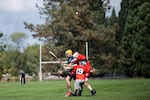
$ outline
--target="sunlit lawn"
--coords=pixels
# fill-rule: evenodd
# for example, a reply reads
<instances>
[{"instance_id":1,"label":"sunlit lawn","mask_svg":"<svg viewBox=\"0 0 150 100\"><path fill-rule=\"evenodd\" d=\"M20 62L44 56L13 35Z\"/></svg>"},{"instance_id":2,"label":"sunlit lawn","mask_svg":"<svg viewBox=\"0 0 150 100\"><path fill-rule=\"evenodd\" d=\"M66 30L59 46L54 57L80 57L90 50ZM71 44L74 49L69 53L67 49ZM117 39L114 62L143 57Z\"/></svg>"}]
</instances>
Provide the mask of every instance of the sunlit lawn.
<instances>
[{"instance_id":1,"label":"sunlit lawn","mask_svg":"<svg viewBox=\"0 0 150 100\"><path fill-rule=\"evenodd\" d=\"M67 97L69 98L64 97L66 90L66 85L64 80L57 80L41 81L43 82L37 81L32 81L28 82L24 85L22 85L18 82L1 82L0 85L0 100L150 100L150 79L127 79L105 80L101 79L99 80L91 80L89 81L92 85L97 91L97 93L95 96L91 96L89 91L85 88L81 97ZM72 81L72 85L73 87L73 83Z\"/></svg>"}]
</instances>

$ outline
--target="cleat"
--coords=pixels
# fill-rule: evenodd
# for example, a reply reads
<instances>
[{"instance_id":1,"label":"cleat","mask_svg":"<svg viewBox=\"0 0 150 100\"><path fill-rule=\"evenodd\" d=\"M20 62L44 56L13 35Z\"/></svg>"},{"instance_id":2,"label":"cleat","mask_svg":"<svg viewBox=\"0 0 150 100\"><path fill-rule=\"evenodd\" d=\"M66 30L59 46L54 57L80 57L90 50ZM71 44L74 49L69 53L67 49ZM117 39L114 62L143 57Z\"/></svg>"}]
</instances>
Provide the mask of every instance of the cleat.
<instances>
[{"instance_id":1,"label":"cleat","mask_svg":"<svg viewBox=\"0 0 150 100\"><path fill-rule=\"evenodd\" d=\"M96 90L92 90L91 93L91 95L95 95L96 94Z\"/></svg>"},{"instance_id":2,"label":"cleat","mask_svg":"<svg viewBox=\"0 0 150 100\"><path fill-rule=\"evenodd\" d=\"M72 95L72 92L68 91L65 95L65 97L68 97Z\"/></svg>"},{"instance_id":3,"label":"cleat","mask_svg":"<svg viewBox=\"0 0 150 100\"><path fill-rule=\"evenodd\" d=\"M81 94L82 90L79 89L75 90L75 93L71 95L74 96L81 96Z\"/></svg>"}]
</instances>

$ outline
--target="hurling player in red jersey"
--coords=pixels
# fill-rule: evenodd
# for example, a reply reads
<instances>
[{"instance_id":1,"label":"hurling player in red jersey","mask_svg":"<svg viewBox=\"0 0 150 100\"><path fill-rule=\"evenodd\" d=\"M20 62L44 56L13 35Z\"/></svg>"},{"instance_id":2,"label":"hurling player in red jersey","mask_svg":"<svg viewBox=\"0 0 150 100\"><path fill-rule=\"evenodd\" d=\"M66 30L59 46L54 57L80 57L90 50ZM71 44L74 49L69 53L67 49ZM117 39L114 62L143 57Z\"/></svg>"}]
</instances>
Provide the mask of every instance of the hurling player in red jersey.
<instances>
[{"instance_id":1,"label":"hurling player in red jersey","mask_svg":"<svg viewBox=\"0 0 150 100\"><path fill-rule=\"evenodd\" d=\"M73 67L72 73L75 74L75 78L74 89L75 90L74 94L71 95L75 96L81 96L83 88L83 86L85 82L86 76L88 74L85 74L89 72L89 69L86 68L86 64L83 62L84 63L79 63L78 65Z\"/></svg>"},{"instance_id":2,"label":"hurling player in red jersey","mask_svg":"<svg viewBox=\"0 0 150 100\"><path fill-rule=\"evenodd\" d=\"M94 95L96 94L96 90L94 90L88 82L88 78L90 77L90 73L94 71L94 70L91 66L90 62L87 60L85 55L83 54L81 54L77 52L76 52L72 55L73 57L72 61L69 61L71 62L67 65L70 67L75 63L78 63L76 64L80 65L80 63L85 63L86 67L86 68L89 72L86 73L85 83L84 84L89 91L90 89L91 94Z\"/></svg>"}]
</instances>

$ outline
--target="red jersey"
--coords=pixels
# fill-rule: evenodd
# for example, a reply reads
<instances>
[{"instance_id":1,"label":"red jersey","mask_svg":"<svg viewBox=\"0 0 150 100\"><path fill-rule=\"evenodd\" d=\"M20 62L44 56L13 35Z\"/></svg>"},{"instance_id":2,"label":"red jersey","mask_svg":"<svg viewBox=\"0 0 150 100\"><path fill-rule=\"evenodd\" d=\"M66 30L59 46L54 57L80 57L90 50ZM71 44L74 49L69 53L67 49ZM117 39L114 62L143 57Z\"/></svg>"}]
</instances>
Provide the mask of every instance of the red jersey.
<instances>
[{"instance_id":1,"label":"red jersey","mask_svg":"<svg viewBox=\"0 0 150 100\"><path fill-rule=\"evenodd\" d=\"M90 72L91 68L91 66L90 61L87 60L85 55L83 54L81 54L77 52L76 51L73 55L73 58L71 62L73 63L77 63L77 66L74 67L74 70L77 70L73 72L76 73L76 79L80 79L84 80L86 78L84 77L89 77Z\"/></svg>"},{"instance_id":2,"label":"red jersey","mask_svg":"<svg viewBox=\"0 0 150 100\"><path fill-rule=\"evenodd\" d=\"M74 66L73 71L75 72L76 76L76 80L85 80L86 76L86 72L87 74L89 72L87 68L86 67L81 65L76 65L78 66Z\"/></svg>"}]
</instances>

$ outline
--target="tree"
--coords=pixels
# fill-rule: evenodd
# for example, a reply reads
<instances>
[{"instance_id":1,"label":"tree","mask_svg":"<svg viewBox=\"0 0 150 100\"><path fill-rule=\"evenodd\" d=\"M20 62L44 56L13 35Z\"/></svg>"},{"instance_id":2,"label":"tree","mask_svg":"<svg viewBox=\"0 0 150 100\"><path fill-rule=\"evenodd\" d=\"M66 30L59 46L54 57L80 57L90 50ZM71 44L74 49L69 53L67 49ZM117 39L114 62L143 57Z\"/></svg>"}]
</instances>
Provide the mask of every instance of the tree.
<instances>
[{"instance_id":1,"label":"tree","mask_svg":"<svg viewBox=\"0 0 150 100\"><path fill-rule=\"evenodd\" d=\"M109 19L108 18L109 22L108 24L110 25L118 23L118 19L116 15L115 8L113 7L112 13Z\"/></svg>"},{"instance_id":2,"label":"tree","mask_svg":"<svg viewBox=\"0 0 150 100\"><path fill-rule=\"evenodd\" d=\"M3 41L3 39L1 39L0 42L0 51L4 51L6 47L6 45ZM4 37L3 36L3 33L1 31L0 33L0 38Z\"/></svg>"},{"instance_id":3,"label":"tree","mask_svg":"<svg viewBox=\"0 0 150 100\"><path fill-rule=\"evenodd\" d=\"M96 40L100 40L101 36L102 36L98 29L99 27L103 27L104 26L99 24L103 24L105 21L105 10L109 0L62 0L44 0L44 7L42 8L38 6L41 15L45 15L46 17L46 23L41 25L37 25L29 24L26 22L24 23L26 28L31 29L29 30L34 31L37 33L32 36L37 37L43 37L47 39L48 41L49 42L53 42L57 47L64 48L60 50L63 54L65 52L63 51L69 48L79 51L84 54L85 50L85 42L88 41L88 42Z\"/></svg>"},{"instance_id":4,"label":"tree","mask_svg":"<svg viewBox=\"0 0 150 100\"><path fill-rule=\"evenodd\" d=\"M27 47L20 57L21 66L20 64L21 68L20 69L24 71L25 72L26 72L31 75L36 74L34 75L38 75L39 69L39 45L33 45L35 46L31 46Z\"/></svg>"},{"instance_id":5,"label":"tree","mask_svg":"<svg viewBox=\"0 0 150 100\"><path fill-rule=\"evenodd\" d=\"M3 35L2 31L1 33L0 31L0 37L4 36Z\"/></svg>"},{"instance_id":6,"label":"tree","mask_svg":"<svg viewBox=\"0 0 150 100\"><path fill-rule=\"evenodd\" d=\"M122 0L121 5L121 9L119 13L119 19L118 17L120 28L120 33L119 35L118 33L118 38L120 34L120 36L119 40L119 42L122 36L123 36L126 22L129 10L129 1L131 0Z\"/></svg>"},{"instance_id":7,"label":"tree","mask_svg":"<svg viewBox=\"0 0 150 100\"><path fill-rule=\"evenodd\" d=\"M18 77L17 71L16 67L13 66L16 66L15 60L15 56L16 52L15 51L11 51L7 50L8 51L4 51L0 52L0 57L1 55L0 59L0 63L1 69L0 67L1 71L1 74L7 74L8 73L12 75L12 76L16 76L17 75ZM15 69L16 69L16 70L12 70Z\"/></svg>"},{"instance_id":8,"label":"tree","mask_svg":"<svg viewBox=\"0 0 150 100\"><path fill-rule=\"evenodd\" d=\"M150 61L145 60L150 58L148 55L149 51L150 53L150 49L149 42L150 42L149 37L150 36L149 32L150 25L149 27L149 22L150 14L149 16L150 11L149 9L150 5L148 0L144 0L138 1L130 0L129 3L130 7L129 5L128 15L126 21L124 33L124 35L122 39L122 43L121 44L126 52L125 57L130 61L129 65L125 65L130 67L127 68L127 69L130 75L131 76L135 75L137 76L146 75L143 73L146 73L147 76L150 76L149 74L148 74L142 70L144 66L144 69L147 68L148 65L150 65Z\"/></svg>"},{"instance_id":9,"label":"tree","mask_svg":"<svg viewBox=\"0 0 150 100\"><path fill-rule=\"evenodd\" d=\"M13 54L15 54L14 58L15 62L15 66L12 66L11 70L15 72L14 75L14 76L18 75L19 71L21 68L21 59L20 58L22 50L23 52L24 46L24 41L26 37L26 34L22 32L16 32L14 33L10 36L11 40L16 44L14 45L16 49L14 52L16 52Z\"/></svg>"},{"instance_id":10,"label":"tree","mask_svg":"<svg viewBox=\"0 0 150 100\"><path fill-rule=\"evenodd\" d=\"M13 35L12 33L10 37L11 39L15 44L15 46L16 46L18 51L19 51L23 50L24 46L24 42L27 36L25 33L21 32L14 32Z\"/></svg>"}]
</instances>

